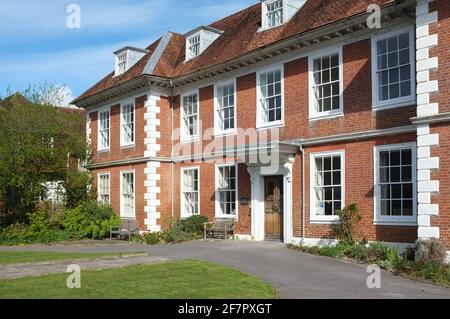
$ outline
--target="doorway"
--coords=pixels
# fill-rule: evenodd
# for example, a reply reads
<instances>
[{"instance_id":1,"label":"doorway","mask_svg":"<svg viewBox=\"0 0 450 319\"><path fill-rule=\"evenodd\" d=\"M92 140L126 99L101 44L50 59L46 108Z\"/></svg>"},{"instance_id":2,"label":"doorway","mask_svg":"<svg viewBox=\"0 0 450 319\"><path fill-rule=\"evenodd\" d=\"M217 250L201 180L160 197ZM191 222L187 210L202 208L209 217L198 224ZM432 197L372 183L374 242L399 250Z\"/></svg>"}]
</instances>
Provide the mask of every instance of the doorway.
<instances>
[{"instance_id":1,"label":"doorway","mask_svg":"<svg viewBox=\"0 0 450 319\"><path fill-rule=\"evenodd\" d=\"M283 213L283 176L265 176L264 179L264 199L265 221L265 239L271 241L283 241L283 230L284 226Z\"/></svg>"}]
</instances>

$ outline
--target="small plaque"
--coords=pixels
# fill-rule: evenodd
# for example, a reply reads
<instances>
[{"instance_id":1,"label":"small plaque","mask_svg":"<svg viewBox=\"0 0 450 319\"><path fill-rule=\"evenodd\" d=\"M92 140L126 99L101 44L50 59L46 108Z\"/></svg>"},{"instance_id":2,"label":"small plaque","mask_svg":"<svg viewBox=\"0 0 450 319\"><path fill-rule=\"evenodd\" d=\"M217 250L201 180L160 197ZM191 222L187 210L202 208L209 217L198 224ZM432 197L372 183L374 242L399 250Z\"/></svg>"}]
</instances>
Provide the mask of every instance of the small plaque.
<instances>
[{"instance_id":1,"label":"small plaque","mask_svg":"<svg viewBox=\"0 0 450 319\"><path fill-rule=\"evenodd\" d=\"M249 205L249 201L250 201L248 197L241 197L240 200L240 204L244 206L248 206Z\"/></svg>"}]
</instances>

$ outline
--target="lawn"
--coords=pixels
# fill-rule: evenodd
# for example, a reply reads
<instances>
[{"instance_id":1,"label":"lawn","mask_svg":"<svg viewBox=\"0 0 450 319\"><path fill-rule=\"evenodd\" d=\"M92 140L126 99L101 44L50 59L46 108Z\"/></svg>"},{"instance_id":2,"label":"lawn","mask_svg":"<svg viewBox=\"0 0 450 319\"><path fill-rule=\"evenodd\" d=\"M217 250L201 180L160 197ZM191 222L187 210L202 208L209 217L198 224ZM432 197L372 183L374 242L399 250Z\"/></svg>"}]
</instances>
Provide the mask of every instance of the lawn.
<instances>
[{"instance_id":1,"label":"lawn","mask_svg":"<svg viewBox=\"0 0 450 319\"><path fill-rule=\"evenodd\" d=\"M7 251L5 252L0 252L0 265L16 264L21 263L41 262L50 261L62 261L67 260L96 258L110 256L120 256L120 254L114 253L70 253L48 252L22 251Z\"/></svg>"},{"instance_id":2,"label":"lawn","mask_svg":"<svg viewBox=\"0 0 450 319\"><path fill-rule=\"evenodd\" d=\"M113 269L81 272L81 289L68 289L66 285L68 274L59 274L0 281L0 298L51 299L77 299L81 298L94 299L202 299L206 298L213 299L264 299L275 298L276 292L272 287L258 279L233 269L203 261L188 260L150 265L144 265Z\"/></svg>"}]
</instances>

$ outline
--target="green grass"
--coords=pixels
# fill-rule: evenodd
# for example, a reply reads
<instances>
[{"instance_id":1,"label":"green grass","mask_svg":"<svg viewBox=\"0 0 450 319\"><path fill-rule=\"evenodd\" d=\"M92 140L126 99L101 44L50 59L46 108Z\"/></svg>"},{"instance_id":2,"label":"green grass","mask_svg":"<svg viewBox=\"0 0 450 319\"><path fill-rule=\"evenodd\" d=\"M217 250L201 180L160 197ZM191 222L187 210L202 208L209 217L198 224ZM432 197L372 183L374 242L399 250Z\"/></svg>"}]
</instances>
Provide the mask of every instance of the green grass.
<instances>
[{"instance_id":1,"label":"green grass","mask_svg":"<svg viewBox=\"0 0 450 319\"><path fill-rule=\"evenodd\" d=\"M66 281L69 274L59 274L0 281L0 298L50 299L77 299L81 298L94 299L188 299L206 298L213 299L264 299L275 298L276 292L272 287L256 278L232 269L203 261L188 260L143 266L134 266L123 268L105 270L81 272L81 289L67 289Z\"/></svg>"},{"instance_id":2,"label":"green grass","mask_svg":"<svg viewBox=\"0 0 450 319\"><path fill-rule=\"evenodd\" d=\"M119 256L122 254L114 253L70 253L48 252L22 251L7 251L5 252L0 252L0 265L16 264L21 263L41 262L50 261L60 261L67 260L96 258L110 256Z\"/></svg>"}]
</instances>

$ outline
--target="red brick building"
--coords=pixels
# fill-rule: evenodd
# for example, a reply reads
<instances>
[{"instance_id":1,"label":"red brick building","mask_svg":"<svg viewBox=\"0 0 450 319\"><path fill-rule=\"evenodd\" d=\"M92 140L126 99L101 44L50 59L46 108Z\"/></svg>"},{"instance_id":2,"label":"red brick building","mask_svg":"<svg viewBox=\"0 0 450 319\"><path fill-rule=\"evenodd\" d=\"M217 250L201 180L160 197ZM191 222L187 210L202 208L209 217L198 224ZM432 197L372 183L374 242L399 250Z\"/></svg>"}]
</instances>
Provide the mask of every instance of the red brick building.
<instances>
[{"instance_id":1,"label":"red brick building","mask_svg":"<svg viewBox=\"0 0 450 319\"><path fill-rule=\"evenodd\" d=\"M174 219L200 213L213 218L233 218L237 220L237 233L243 238L258 240L279 239L290 242L316 243L333 239L332 224L338 220L335 211L351 203L357 203L364 218L357 227L358 238L387 242L412 243L419 238L441 238L450 248L450 135L449 75L450 29L450 2L445 0L396 1L392 0L265 0L208 26L200 26L185 35L169 32L145 49L126 47L116 52L116 69L78 98L75 104L86 109L88 135L93 151L92 172L95 176L100 200L108 201L123 218L136 218L142 231L158 231Z\"/></svg>"}]
</instances>

